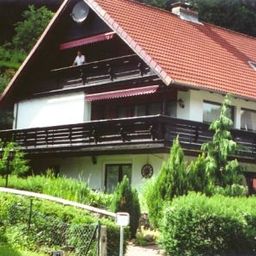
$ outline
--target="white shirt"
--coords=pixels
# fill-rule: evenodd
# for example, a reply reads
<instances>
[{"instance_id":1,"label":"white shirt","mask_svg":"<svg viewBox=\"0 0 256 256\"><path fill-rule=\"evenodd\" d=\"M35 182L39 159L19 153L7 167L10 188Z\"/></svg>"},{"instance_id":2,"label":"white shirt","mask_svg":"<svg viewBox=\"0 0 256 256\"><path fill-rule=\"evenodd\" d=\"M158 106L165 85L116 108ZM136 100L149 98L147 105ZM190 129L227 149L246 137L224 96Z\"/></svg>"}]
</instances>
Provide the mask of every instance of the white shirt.
<instances>
[{"instance_id":1,"label":"white shirt","mask_svg":"<svg viewBox=\"0 0 256 256\"><path fill-rule=\"evenodd\" d=\"M76 56L75 61L74 59L74 64L78 66L84 64L85 62L85 56L83 55L79 56Z\"/></svg>"}]
</instances>

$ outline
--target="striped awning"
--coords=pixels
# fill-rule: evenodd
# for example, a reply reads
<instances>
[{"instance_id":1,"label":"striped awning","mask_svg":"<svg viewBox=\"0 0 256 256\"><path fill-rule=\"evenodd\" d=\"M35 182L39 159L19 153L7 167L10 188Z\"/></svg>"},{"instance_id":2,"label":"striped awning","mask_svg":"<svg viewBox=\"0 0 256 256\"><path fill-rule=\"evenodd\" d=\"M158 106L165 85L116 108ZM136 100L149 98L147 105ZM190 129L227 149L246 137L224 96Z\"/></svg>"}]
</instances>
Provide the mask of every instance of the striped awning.
<instances>
[{"instance_id":1,"label":"striped awning","mask_svg":"<svg viewBox=\"0 0 256 256\"><path fill-rule=\"evenodd\" d=\"M154 94L157 90L159 87L159 85L149 85L151 86L140 87L127 89L119 90L104 92L99 93L89 94L85 96L87 101L95 101L111 99L124 98L128 97L144 95L149 94Z\"/></svg>"},{"instance_id":2,"label":"striped awning","mask_svg":"<svg viewBox=\"0 0 256 256\"><path fill-rule=\"evenodd\" d=\"M115 32L106 32L108 33L104 33L96 35L89 37L84 38L72 41L63 43L59 45L60 50L63 50L76 47L85 45L98 42L109 40L113 38L115 34Z\"/></svg>"}]
</instances>

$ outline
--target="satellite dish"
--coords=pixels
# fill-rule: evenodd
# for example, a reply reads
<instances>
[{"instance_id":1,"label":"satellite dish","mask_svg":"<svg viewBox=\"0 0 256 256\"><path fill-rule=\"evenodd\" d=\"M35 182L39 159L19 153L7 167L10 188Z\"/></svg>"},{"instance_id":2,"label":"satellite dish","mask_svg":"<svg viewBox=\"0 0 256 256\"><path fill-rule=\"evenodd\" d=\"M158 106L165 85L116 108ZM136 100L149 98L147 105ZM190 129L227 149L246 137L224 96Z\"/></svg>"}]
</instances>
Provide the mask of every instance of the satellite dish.
<instances>
[{"instance_id":1,"label":"satellite dish","mask_svg":"<svg viewBox=\"0 0 256 256\"><path fill-rule=\"evenodd\" d=\"M81 22L85 21L88 16L89 12L89 8L87 4L83 1L79 1L73 8L71 15L74 21L78 23L83 23Z\"/></svg>"}]
</instances>

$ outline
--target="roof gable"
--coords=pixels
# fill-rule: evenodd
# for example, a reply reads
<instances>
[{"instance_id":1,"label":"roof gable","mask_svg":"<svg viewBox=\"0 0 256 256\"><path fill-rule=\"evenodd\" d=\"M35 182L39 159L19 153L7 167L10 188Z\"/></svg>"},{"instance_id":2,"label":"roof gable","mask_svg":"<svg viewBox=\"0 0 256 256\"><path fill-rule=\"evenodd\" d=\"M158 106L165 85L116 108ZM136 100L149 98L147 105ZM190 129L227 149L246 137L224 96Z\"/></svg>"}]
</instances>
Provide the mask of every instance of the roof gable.
<instances>
[{"instance_id":1,"label":"roof gable","mask_svg":"<svg viewBox=\"0 0 256 256\"><path fill-rule=\"evenodd\" d=\"M105 23L114 31L148 64L150 68L156 72L166 85L175 84L195 88L225 93L230 93L237 96L256 100L256 71L251 68L247 61L256 61L256 39L252 37L247 36L212 25L208 24L201 25L181 20L170 12L151 7L129 0L84 0ZM65 0L44 33L6 89L2 98L6 97L10 89L15 83L21 74L23 70L58 18L67 4L73 0Z\"/></svg>"}]
</instances>

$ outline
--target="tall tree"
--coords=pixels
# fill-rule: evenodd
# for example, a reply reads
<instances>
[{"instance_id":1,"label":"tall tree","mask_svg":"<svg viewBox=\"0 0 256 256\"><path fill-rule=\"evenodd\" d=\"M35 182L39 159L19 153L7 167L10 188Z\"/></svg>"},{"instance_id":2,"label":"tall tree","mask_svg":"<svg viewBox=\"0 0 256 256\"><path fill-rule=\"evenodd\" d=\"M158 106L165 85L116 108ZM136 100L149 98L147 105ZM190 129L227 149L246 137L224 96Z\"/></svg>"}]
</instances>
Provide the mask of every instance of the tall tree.
<instances>
[{"instance_id":1,"label":"tall tree","mask_svg":"<svg viewBox=\"0 0 256 256\"><path fill-rule=\"evenodd\" d=\"M192 7L198 10L200 19L207 22L215 24L222 27L228 28L233 30L251 35L256 36L256 12L255 8L249 1L235 0L191 0Z\"/></svg>"},{"instance_id":2,"label":"tall tree","mask_svg":"<svg viewBox=\"0 0 256 256\"><path fill-rule=\"evenodd\" d=\"M0 76L0 94L7 85L10 79L18 68L25 58L27 53L32 47L49 22L53 14L51 11L44 7L37 9L33 6L29 6L24 12L22 16L25 19L15 24L15 31L16 33L12 40L13 41L0 46L0 67L1 71Z\"/></svg>"},{"instance_id":3,"label":"tall tree","mask_svg":"<svg viewBox=\"0 0 256 256\"><path fill-rule=\"evenodd\" d=\"M28 10L25 10L22 16L23 16L24 20L17 23L16 23L15 27L15 31L16 33L12 40L13 44L16 48L22 49L23 51L28 52L36 42L43 31L49 22L50 20L53 15L51 11L50 11L45 7L44 6L38 9L37 10L34 6L30 6L29 5Z\"/></svg>"},{"instance_id":4,"label":"tall tree","mask_svg":"<svg viewBox=\"0 0 256 256\"><path fill-rule=\"evenodd\" d=\"M190 3L193 9L198 11L200 20L207 22L236 31L254 36L256 36L256 5L255 1L249 0L193 0L137 0L154 6L157 6L161 8L165 8L167 3L169 4L177 2L186 2Z\"/></svg>"}]
</instances>

